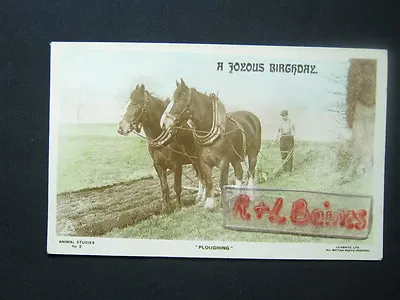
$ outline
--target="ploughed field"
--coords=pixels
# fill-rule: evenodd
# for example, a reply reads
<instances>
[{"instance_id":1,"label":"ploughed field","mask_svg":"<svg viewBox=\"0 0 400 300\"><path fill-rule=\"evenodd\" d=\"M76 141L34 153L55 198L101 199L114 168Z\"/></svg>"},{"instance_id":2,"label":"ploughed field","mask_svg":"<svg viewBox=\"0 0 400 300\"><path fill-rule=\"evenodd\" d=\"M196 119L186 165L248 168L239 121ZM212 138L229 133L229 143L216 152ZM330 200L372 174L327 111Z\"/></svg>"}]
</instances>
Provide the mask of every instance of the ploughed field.
<instances>
[{"instance_id":1,"label":"ploughed field","mask_svg":"<svg viewBox=\"0 0 400 300\"><path fill-rule=\"evenodd\" d=\"M164 212L162 208L162 195L159 180L154 170L151 159L148 153L146 141L138 136L121 137L115 131L115 127L111 125L89 124L91 125L65 125L61 127L58 150L59 154L59 159L57 189L57 233L61 235L94 236L102 235L116 228L124 228L135 224L154 215L158 215ZM198 184L192 166L183 166L182 184L187 187L196 188ZM197 192L194 190L182 189L182 201L184 206L189 206L194 204ZM171 204L176 208L176 199L173 187L173 175L170 171L168 177ZM217 175L214 171L215 182L218 182Z\"/></svg>"},{"instance_id":2,"label":"ploughed field","mask_svg":"<svg viewBox=\"0 0 400 300\"><path fill-rule=\"evenodd\" d=\"M134 135L125 137L117 135L115 125L92 124L88 125L64 125L60 127L58 151L57 190L57 235L96 236L127 238L245 241L277 241L286 242L295 241L314 242L318 240L330 241L334 243L348 243L349 240L331 239L284 234L278 234L255 232L241 232L224 228L222 210L212 213L208 212L199 204L195 204L196 190L182 189L183 209L169 213L162 212L162 196L159 181L154 170L151 159L148 153L146 141ZM369 177L353 178L348 170L343 166L346 162L346 157L341 157L339 143L297 142L294 160L294 170L290 175L275 171L281 162L279 147L270 141L264 141L258 163L258 174L261 181L260 185L269 187L357 193L367 193L366 188L371 186ZM184 166L182 185L188 187L197 187L197 182L191 166ZM168 175L171 203L175 206L175 193L173 189L173 174ZM213 176L215 186L218 182L219 170L215 168ZM230 168L230 180L235 179ZM246 164L242 164L247 171Z\"/></svg>"},{"instance_id":3,"label":"ploughed field","mask_svg":"<svg viewBox=\"0 0 400 300\"><path fill-rule=\"evenodd\" d=\"M160 214L162 210L161 192L158 178L150 177L137 180L133 180L102 187L85 189L76 191L59 194L57 198L57 231L64 234L68 234L80 236L97 236L105 234L115 228L124 228L135 224L154 215ZM190 205L194 203L195 197L194 191L184 190L182 192L183 205ZM169 182L171 203L176 207L175 193L173 189L173 183L172 176L168 176ZM190 185L187 178L183 178L183 184Z\"/></svg>"}]
</instances>

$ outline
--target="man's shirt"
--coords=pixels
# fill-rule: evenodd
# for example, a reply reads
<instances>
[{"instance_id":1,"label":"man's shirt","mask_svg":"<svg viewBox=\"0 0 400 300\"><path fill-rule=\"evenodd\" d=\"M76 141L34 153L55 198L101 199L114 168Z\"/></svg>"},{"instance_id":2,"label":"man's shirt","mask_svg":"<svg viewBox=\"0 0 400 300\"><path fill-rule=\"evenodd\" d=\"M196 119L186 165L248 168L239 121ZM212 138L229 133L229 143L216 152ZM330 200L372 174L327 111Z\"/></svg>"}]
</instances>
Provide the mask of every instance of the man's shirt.
<instances>
[{"instance_id":1,"label":"man's shirt","mask_svg":"<svg viewBox=\"0 0 400 300\"><path fill-rule=\"evenodd\" d=\"M295 131L295 128L293 123L289 118L285 121L286 120L281 120L281 122L280 127L278 131L279 131L280 135L294 135Z\"/></svg>"}]
</instances>

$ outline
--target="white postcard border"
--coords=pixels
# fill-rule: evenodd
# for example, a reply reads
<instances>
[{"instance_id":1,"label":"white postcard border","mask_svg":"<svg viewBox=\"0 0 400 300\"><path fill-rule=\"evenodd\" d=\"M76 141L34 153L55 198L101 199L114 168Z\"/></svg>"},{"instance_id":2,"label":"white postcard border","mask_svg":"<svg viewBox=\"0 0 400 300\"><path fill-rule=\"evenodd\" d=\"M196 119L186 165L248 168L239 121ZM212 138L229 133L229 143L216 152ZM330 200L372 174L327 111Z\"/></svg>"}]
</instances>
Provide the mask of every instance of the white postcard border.
<instances>
[{"instance_id":1,"label":"white postcard border","mask_svg":"<svg viewBox=\"0 0 400 300\"><path fill-rule=\"evenodd\" d=\"M333 243L266 243L214 241L181 241L147 240L108 238L66 237L56 236L56 197L57 175L58 122L60 105L57 90L53 87L58 85L57 76L58 48L66 46L76 47L77 43L54 42L51 44L50 135L49 150L48 221L48 230L47 253L52 254L131 256L166 257L228 258L279 259L316 259L339 260L381 260L383 256L383 223L386 119L387 61L387 50L328 48L253 46L190 44L113 43L78 43L83 47L92 47L101 49L135 51L159 51L209 53L219 53L224 54L229 51L239 55L251 55L269 58L312 60L342 60L352 58L364 58L377 59L376 113L375 126L374 156L373 229L371 233L375 243L369 247L359 247L364 249L357 252L351 251L326 251L341 246ZM345 245L357 248L358 240ZM224 247L231 247L224 250L213 249L213 246ZM63 244L59 241L68 241Z\"/></svg>"}]
</instances>

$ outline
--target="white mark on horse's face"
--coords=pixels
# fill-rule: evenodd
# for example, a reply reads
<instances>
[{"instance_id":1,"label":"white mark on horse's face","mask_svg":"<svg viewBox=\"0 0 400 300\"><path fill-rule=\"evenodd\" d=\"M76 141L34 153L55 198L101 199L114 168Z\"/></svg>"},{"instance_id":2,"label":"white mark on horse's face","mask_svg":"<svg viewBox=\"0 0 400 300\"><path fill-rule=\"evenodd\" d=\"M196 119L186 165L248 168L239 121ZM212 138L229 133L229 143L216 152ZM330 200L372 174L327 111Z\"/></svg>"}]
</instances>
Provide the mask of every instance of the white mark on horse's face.
<instances>
[{"instance_id":1,"label":"white mark on horse's face","mask_svg":"<svg viewBox=\"0 0 400 300\"><path fill-rule=\"evenodd\" d=\"M166 129L169 129L173 124L173 119L172 119L169 117L168 116L174 104L174 103L173 99L168 105L163 114L160 120L160 127L162 128L165 126Z\"/></svg>"},{"instance_id":2,"label":"white mark on horse's face","mask_svg":"<svg viewBox=\"0 0 400 300\"><path fill-rule=\"evenodd\" d=\"M125 115L127 111L128 112L130 104L131 106L131 101L129 98L129 102L128 100L125 106Z\"/></svg>"},{"instance_id":3,"label":"white mark on horse's face","mask_svg":"<svg viewBox=\"0 0 400 300\"><path fill-rule=\"evenodd\" d=\"M126 135L131 131L131 127L129 123L124 118L122 121L121 120L117 126L117 132L121 135Z\"/></svg>"}]
</instances>

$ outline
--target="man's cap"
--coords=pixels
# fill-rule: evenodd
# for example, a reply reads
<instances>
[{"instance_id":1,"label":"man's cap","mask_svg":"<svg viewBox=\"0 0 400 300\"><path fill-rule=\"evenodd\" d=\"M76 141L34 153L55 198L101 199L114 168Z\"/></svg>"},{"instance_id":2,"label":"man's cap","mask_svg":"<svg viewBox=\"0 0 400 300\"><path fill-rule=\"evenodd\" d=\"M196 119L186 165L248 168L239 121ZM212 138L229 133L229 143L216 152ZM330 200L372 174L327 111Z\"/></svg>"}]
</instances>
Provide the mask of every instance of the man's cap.
<instances>
[{"instance_id":1,"label":"man's cap","mask_svg":"<svg viewBox=\"0 0 400 300\"><path fill-rule=\"evenodd\" d=\"M285 109L281 111L280 115L283 116L287 116L288 114L288 110Z\"/></svg>"}]
</instances>

